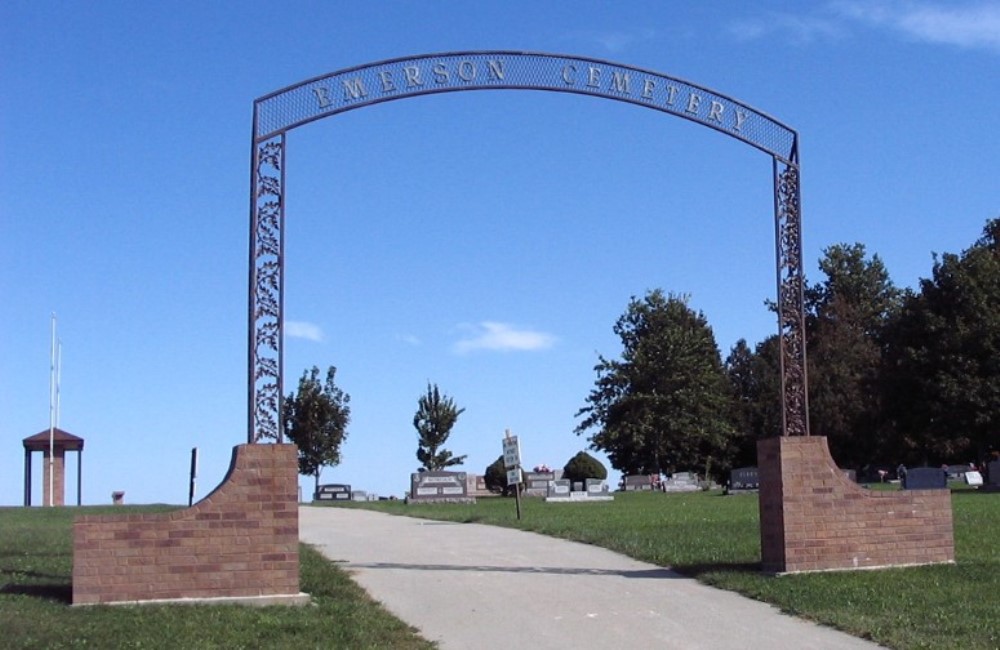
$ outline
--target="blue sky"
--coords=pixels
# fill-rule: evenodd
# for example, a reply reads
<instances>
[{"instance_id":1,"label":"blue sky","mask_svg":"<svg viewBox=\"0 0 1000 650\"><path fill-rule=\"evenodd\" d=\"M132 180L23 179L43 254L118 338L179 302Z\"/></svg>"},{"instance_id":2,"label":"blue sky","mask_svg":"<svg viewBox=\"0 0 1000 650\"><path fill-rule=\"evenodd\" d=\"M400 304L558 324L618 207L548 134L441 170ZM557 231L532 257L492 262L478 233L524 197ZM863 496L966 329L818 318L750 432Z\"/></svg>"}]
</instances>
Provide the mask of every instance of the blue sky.
<instances>
[{"instance_id":1,"label":"blue sky","mask_svg":"<svg viewBox=\"0 0 1000 650\"><path fill-rule=\"evenodd\" d=\"M190 449L200 448L199 496L221 481L233 446L246 441L246 298L250 119L253 99L313 76L384 59L437 52L495 49L553 52L612 60L693 81L771 114L800 133L805 263L813 282L823 247L859 241L881 256L898 286L912 286L930 273L933 252L958 252L976 240L986 220L1000 215L1000 2L599 3L504 2L10 2L0 4L0 298L0 506L22 503L23 438L49 428L50 314L57 313L62 347L60 427L85 438L83 502L106 503L117 489L132 503L186 501ZM621 351L611 328L631 297L653 288L684 294L712 323L723 356L739 337L756 343L777 329L764 304L775 292L770 158L710 129L655 111L577 95L509 91L412 98L338 115L295 130L288 139L285 377L289 391L307 366L338 366L338 384L352 396L353 419L340 467L326 470L322 479L401 497L417 464L412 415L428 382L435 383L465 409L447 446L479 473L500 454L504 429L519 434L525 463L561 466L588 443L571 432L593 382L597 354L614 357ZM41 502L41 455L34 455L34 503ZM75 458L71 454L67 502L75 502Z\"/></svg>"}]
</instances>

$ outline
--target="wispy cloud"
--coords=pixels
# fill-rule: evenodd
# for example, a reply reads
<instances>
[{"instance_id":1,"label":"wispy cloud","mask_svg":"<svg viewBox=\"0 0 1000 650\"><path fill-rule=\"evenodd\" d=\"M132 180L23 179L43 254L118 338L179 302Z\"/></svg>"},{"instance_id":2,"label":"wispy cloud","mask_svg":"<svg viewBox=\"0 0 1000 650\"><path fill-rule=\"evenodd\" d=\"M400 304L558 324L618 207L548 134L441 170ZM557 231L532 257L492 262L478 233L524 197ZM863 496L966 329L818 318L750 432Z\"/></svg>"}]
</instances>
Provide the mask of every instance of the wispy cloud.
<instances>
[{"instance_id":1,"label":"wispy cloud","mask_svg":"<svg viewBox=\"0 0 1000 650\"><path fill-rule=\"evenodd\" d=\"M816 41L840 38L844 35L844 28L839 22L828 17L783 13L772 13L765 17L742 20L732 23L728 27L728 31L739 40L747 41L770 37L778 37L790 40L793 44L800 45L810 44Z\"/></svg>"},{"instance_id":2,"label":"wispy cloud","mask_svg":"<svg viewBox=\"0 0 1000 650\"><path fill-rule=\"evenodd\" d=\"M748 18L730 23L727 28L730 34L740 40L751 41L766 38L785 38L797 46L842 38L860 27L890 30L913 40L936 44L947 44L970 49L984 49L1000 52L1000 1L952 3L905 0L836 0L825 5L798 13L775 12L759 18Z\"/></svg>"},{"instance_id":3,"label":"wispy cloud","mask_svg":"<svg viewBox=\"0 0 1000 650\"><path fill-rule=\"evenodd\" d=\"M323 332L319 326L312 323L300 321L284 321L284 332L286 336L294 338L299 338L317 342L323 342Z\"/></svg>"},{"instance_id":4,"label":"wispy cloud","mask_svg":"<svg viewBox=\"0 0 1000 650\"><path fill-rule=\"evenodd\" d=\"M412 346L417 346L421 345L421 340L417 336L410 334L396 334L396 340Z\"/></svg>"},{"instance_id":5,"label":"wispy cloud","mask_svg":"<svg viewBox=\"0 0 1000 650\"><path fill-rule=\"evenodd\" d=\"M838 2L833 5L844 16L873 26L891 29L919 41L942 44L947 44L970 49L988 49L1000 53L1000 2L954 3L897 1L877 2L859 2L851 0Z\"/></svg>"},{"instance_id":6,"label":"wispy cloud","mask_svg":"<svg viewBox=\"0 0 1000 650\"><path fill-rule=\"evenodd\" d=\"M554 336L547 333L518 328L509 324L489 321L485 321L476 325L464 324L459 327L467 333L464 337L454 344L453 349L458 353L462 354L478 350L509 351L532 351L546 349L552 347L557 340Z\"/></svg>"}]
</instances>

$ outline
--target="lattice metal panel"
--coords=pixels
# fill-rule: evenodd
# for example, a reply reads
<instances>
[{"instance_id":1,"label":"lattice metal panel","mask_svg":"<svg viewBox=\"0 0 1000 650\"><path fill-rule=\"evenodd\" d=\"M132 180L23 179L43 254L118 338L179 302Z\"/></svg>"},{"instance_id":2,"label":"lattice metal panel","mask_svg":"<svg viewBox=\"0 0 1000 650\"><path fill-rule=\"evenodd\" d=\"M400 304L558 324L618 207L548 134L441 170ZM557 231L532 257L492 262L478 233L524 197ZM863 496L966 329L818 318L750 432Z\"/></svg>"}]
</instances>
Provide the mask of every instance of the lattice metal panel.
<instances>
[{"instance_id":1,"label":"lattice metal panel","mask_svg":"<svg viewBox=\"0 0 1000 650\"><path fill-rule=\"evenodd\" d=\"M796 136L793 130L765 114L743 103L687 81L650 71L601 60L560 55L508 52L460 52L429 55L386 61L339 71L303 82L259 99L255 104L256 138L260 140L327 116L373 104L422 94L487 89L531 89L592 95L623 101L673 114L720 131L750 144L786 162L792 162Z\"/></svg>"}]
</instances>

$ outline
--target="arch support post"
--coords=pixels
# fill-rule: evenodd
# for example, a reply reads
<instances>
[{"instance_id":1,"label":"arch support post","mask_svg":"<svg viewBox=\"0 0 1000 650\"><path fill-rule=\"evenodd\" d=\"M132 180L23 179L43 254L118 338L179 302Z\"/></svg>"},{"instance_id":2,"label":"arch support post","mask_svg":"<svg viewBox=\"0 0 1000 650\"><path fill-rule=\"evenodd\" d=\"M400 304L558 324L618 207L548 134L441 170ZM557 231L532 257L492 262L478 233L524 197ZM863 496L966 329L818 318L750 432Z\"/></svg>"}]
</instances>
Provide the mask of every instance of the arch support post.
<instances>
[{"instance_id":1,"label":"arch support post","mask_svg":"<svg viewBox=\"0 0 1000 650\"><path fill-rule=\"evenodd\" d=\"M251 210L249 244L248 371L248 444L270 439L280 443L283 439L281 423L283 319L283 285L284 247L283 243L285 174L284 169L285 135L281 135L253 142L251 173Z\"/></svg>"},{"instance_id":2,"label":"arch support post","mask_svg":"<svg viewBox=\"0 0 1000 650\"><path fill-rule=\"evenodd\" d=\"M780 366L782 401L782 435L809 435L804 293L804 275L802 259L802 243L800 179L798 165L774 160L774 185L776 236Z\"/></svg>"}]
</instances>

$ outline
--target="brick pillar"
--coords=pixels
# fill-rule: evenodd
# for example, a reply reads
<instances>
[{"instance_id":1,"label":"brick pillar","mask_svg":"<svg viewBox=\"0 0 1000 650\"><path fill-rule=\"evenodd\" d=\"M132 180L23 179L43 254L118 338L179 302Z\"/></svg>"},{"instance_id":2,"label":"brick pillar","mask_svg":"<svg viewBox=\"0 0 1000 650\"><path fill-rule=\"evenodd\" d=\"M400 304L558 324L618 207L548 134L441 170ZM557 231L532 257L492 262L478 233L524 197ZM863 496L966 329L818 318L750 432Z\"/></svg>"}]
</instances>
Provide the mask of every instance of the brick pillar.
<instances>
[{"instance_id":1,"label":"brick pillar","mask_svg":"<svg viewBox=\"0 0 1000 650\"><path fill-rule=\"evenodd\" d=\"M830 456L826 438L797 436L766 439L758 443L762 569L768 572L792 572L868 568L954 562L953 522L950 490L908 490L900 492L873 491L862 488L846 477Z\"/></svg>"},{"instance_id":2,"label":"brick pillar","mask_svg":"<svg viewBox=\"0 0 1000 650\"><path fill-rule=\"evenodd\" d=\"M51 469L53 476L52 486L53 490L53 505L57 506L61 506L65 505L65 450L57 446L54 450L53 461ZM49 452L46 448L43 452L43 501L42 505L49 506L50 474Z\"/></svg>"}]
</instances>

